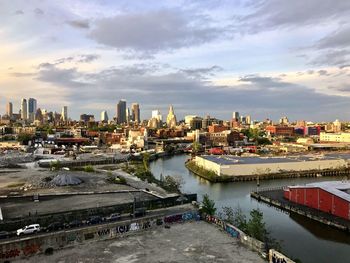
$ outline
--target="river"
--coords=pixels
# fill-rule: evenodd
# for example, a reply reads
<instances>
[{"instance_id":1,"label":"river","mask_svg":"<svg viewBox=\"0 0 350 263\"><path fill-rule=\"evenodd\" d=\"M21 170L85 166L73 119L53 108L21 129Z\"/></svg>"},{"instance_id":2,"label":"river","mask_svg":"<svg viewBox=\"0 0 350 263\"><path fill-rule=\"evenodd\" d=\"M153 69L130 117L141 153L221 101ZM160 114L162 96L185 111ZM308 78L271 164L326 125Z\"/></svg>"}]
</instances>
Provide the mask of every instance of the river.
<instances>
[{"instance_id":1,"label":"river","mask_svg":"<svg viewBox=\"0 0 350 263\"><path fill-rule=\"evenodd\" d=\"M159 178L160 174L166 175L179 176L183 177L183 182L182 191L188 193L197 193L199 201L206 192L215 202L218 209L224 206L228 206L233 207L240 206L247 215L251 209L258 208L263 212L265 221L272 236L281 242L283 252L290 257L299 259L304 263L337 263L350 262L350 235L316 222L300 216L291 216L287 213L250 198L250 192L256 188L256 182L211 183L189 172L184 165L188 155L179 155L171 157L157 160L151 163L150 167L154 175ZM260 181L260 188L264 188L297 184L304 184L318 181L335 180L340 180L343 178L331 177L320 177L316 178L306 178L290 179L268 180Z\"/></svg>"}]
</instances>

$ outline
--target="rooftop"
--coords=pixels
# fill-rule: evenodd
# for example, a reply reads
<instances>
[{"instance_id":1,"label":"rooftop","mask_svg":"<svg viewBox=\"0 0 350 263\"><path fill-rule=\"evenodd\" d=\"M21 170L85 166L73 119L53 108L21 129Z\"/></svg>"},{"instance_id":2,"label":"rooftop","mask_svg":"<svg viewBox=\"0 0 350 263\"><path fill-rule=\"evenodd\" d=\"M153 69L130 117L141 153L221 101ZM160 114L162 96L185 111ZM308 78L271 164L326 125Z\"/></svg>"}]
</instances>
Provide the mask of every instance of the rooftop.
<instances>
[{"instance_id":1,"label":"rooftop","mask_svg":"<svg viewBox=\"0 0 350 263\"><path fill-rule=\"evenodd\" d=\"M300 189L307 188L318 188L328 192L345 200L349 202L350 202L350 197L349 193L350 189L350 181L326 181L322 182L312 183L309 184L297 186L289 186L289 188L302 188Z\"/></svg>"},{"instance_id":2,"label":"rooftop","mask_svg":"<svg viewBox=\"0 0 350 263\"><path fill-rule=\"evenodd\" d=\"M346 160L350 159L350 152L345 154L338 154L316 155L295 155L291 156L273 157L242 157L231 155L224 155L220 156L210 155L202 156L200 157L213 162L222 165L228 165L251 164L275 163L298 162L310 161L323 160L331 160L342 159Z\"/></svg>"}]
</instances>

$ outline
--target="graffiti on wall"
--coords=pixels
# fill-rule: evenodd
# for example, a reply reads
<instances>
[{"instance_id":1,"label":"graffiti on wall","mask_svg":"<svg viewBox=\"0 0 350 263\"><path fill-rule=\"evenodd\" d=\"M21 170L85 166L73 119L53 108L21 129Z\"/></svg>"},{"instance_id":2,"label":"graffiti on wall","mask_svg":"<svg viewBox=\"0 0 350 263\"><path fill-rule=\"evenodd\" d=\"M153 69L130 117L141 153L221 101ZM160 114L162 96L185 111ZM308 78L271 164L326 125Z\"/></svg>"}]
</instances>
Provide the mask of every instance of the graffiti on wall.
<instances>
[{"instance_id":1,"label":"graffiti on wall","mask_svg":"<svg viewBox=\"0 0 350 263\"><path fill-rule=\"evenodd\" d=\"M7 259L16 257L20 255L21 251L16 248L17 249L12 249L5 251L1 253L0 254L0 259Z\"/></svg>"},{"instance_id":2,"label":"graffiti on wall","mask_svg":"<svg viewBox=\"0 0 350 263\"><path fill-rule=\"evenodd\" d=\"M21 252L24 256L28 256L34 254L35 254L41 251L41 245L39 244L34 243L32 244L28 244L24 246L21 250L17 248L10 249L0 253L0 259L7 259L14 258L20 256Z\"/></svg>"},{"instance_id":3,"label":"graffiti on wall","mask_svg":"<svg viewBox=\"0 0 350 263\"><path fill-rule=\"evenodd\" d=\"M41 248L40 244L29 244L25 246L22 250L23 254L26 256L37 253L41 250L40 246Z\"/></svg>"},{"instance_id":4,"label":"graffiti on wall","mask_svg":"<svg viewBox=\"0 0 350 263\"><path fill-rule=\"evenodd\" d=\"M109 230L111 229L101 229L103 230L100 230L97 232L98 236L101 236L99 237L109 235L111 231Z\"/></svg>"},{"instance_id":5,"label":"graffiti on wall","mask_svg":"<svg viewBox=\"0 0 350 263\"><path fill-rule=\"evenodd\" d=\"M239 230L238 232L233 226L228 224L222 220L216 217L208 215L206 215L205 220L208 222L213 223L217 225L223 229L229 234L233 237L237 238L241 237L240 236Z\"/></svg>"}]
</instances>

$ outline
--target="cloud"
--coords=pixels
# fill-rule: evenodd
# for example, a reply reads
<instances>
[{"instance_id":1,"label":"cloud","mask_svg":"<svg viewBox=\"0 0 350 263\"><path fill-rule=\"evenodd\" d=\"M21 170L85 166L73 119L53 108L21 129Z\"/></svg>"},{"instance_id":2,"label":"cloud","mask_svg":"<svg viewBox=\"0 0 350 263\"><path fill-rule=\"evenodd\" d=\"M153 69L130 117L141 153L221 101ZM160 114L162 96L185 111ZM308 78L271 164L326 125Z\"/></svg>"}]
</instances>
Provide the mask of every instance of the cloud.
<instances>
[{"instance_id":1,"label":"cloud","mask_svg":"<svg viewBox=\"0 0 350 263\"><path fill-rule=\"evenodd\" d=\"M317 48L321 49L332 48L344 48L349 47L350 43L350 24L346 26L342 27L331 34L321 39L317 44Z\"/></svg>"},{"instance_id":2,"label":"cloud","mask_svg":"<svg viewBox=\"0 0 350 263\"><path fill-rule=\"evenodd\" d=\"M316 72L320 75L318 76L329 76L330 74L330 72L329 74L327 70L319 70Z\"/></svg>"},{"instance_id":3,"label":"cloud","mask_svg":"<svg viewBox=\"0 0 350 263\"><path fill-rule=\"evenodd\" d=\"M28 73L18 72L14 72L9 74L14 77L31 77L36 76L36 73Z\"/></svg>"},{"instance_id":4,"label":"cloud","mask_svg":"<svg viewBox=\"0 0 350 263\"><path fill-rule=\"evenodd\" d=\"M80 63L89 63L100 58L100 56L96 54L84 54L86 55L82 55L78 56L77 60L76 61Z\"/></svg>"},{"instance_id":5,"label":"cloud","mask_svg":"<svg viewBox=\"0 0 350 263\"><path fill-rule=\"evenodd\" d=\"M84 20L74 20L66 21L67 24L75 28L82 29L89 29L90 27L90 21L86 19L82 19Z\"/></svg>"},{"instance_id":6,"label":"cloud","mask_svg":"<svg viewBox=\"0 0 350 263\"><path fill-rule=\"evenodd\" d=\"M15 15L23 15L24 14L23 10L16 10L15 13Z\"/></svg>"},{"instance_id":7,"label":"cloud","mask_svg":"<svg viewBox=\"0 0 350 263\"><path fill-rule=\"evenodd\" d=\"M317 56L310 61L310 64L315 65L323 65L338 66L342 67L344 64L348 63L350 56L350 50L344 49L336 49L332 50L328 50L324 52L317 53Z\"/></svg>"},{"instance_id":8,"label":"cloud","mask_svg":"<svg viewBox=\"0 0 350 263\"><path fill-rule=\"evenodd\" d=\"M33 10L36 15L44 15L44 11L43 10L39 8L36 8Z\"/></svg>"},{"instance_id":9,"label":"cloud","mask_svg":"<svg viewBox=\"0 0 350 263\"><path fill-rule=\"evenodd\" d=\"M182 117L187 114L195 114L202 115L206 114L205 110L211 104L210 113L222 118L229 118L229 112L238 109L257 118L271 117L276 119L286 113L291 119L296 118L332 119L340 113L350 106L348 97L322 94L308 87L283 81L281 79L267 76L247 75L238 79L238 84L227 86L216 86L205 78L194 78L184 70L175 70L161 73L158 69L161 65L136 64L127 67L115 68L109 68L101 71L90 73L79 72L76 68L62 69L55 66L40 70L38 80L60 87L66 87L65 93L78 112L83 110L86 105L105 104L107 108L114 108L115 103L121 98L126 98L129 102L138 101L142 107L143 117L147 118L152 109L159 108L165 112L169 104L174 104L176 113ZM320 116L318 111L311 110L320 106L329 109L325 115ZM91 107L90 112L97 114L100 109ZM197 72L194 67L192 72ZM203 70L198 68L199 73Z\"/></svg>"},{"instance_id":10,"label":"cloud","mask_svg":"<svg viewBox=\"0 0 350 263\"><path fill-rule=\"evenodd\" d=\"M191 14L178 10L160 10L156 11L151 11L143 13L133 13L117 15L113 17L100 19L95 21L94 26L89 36L101 44L119 49L136 51L150 53L154 53L163 50L170 50L184 47L195 46L210 42L219 37L222 32L221 29L210 25L209 21L205 18Z\"/></svg>"},{"instance_id":11,"label":"cloud","mask_svg":"<svg viewBox=\"0 0 350 263\"><path fill-rule=\"evenodd\" d=\"M314 25L318 23L328 23L326 21L346 19L350 16L350 1L338 0L302 0L284 1L282 5L280 0L266 0L262 1L258 1L253 7L255 6L255 10L248 15L241 17L240 21L244 27L241 29L248 30L252 33L274 29L283 27L286 28L302 26Z\"/></svg>"},{"instance_id":12,"label":"cloud","mask_svg":"<svg viewBox=\"0 0 350 263\"><path fill-rule=\"evenodd\" d=\"M214 66L202 68L199 68L183 69L179 71L182 72L188 75L189 76L197 78L205 78L214 76L216 73L223 70L220 66L214 65Z\"/></svg>"}]
</instances>

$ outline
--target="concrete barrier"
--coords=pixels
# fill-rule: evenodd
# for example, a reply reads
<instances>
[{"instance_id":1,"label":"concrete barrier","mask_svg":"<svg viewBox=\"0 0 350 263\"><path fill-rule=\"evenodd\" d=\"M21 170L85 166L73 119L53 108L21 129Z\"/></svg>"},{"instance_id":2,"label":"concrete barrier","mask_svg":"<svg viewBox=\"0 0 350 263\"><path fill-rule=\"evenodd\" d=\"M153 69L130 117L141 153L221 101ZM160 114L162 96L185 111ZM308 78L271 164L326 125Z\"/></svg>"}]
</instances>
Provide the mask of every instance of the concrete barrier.
<instances>
[{"instance_id":1,"label":"concrete barrier","mask_svg":"<svg viewBox=\"0 0 350 263\"><path fill-rule=\"evenodd\" d=\"M287 257L281 253L273 249L270 249L269 252L269 263L278 263L276 262L285 263L294 263L296 262L292 260Z\"/></svg>"}]
</instances>

